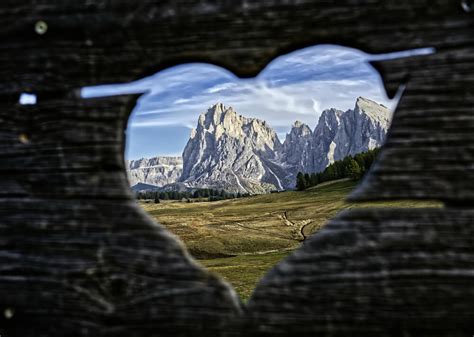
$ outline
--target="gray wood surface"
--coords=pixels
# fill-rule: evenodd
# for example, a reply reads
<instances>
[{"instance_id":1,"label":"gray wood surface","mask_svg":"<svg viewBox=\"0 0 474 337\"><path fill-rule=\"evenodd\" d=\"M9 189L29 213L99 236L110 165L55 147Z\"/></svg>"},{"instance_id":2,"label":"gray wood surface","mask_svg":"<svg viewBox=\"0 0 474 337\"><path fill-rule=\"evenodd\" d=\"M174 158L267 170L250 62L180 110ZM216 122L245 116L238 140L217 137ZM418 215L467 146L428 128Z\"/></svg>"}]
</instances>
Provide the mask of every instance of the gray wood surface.
<instances>
[{"instance_id":1,"label":"gray wood surface","mask_svg":"<svg viewBox=\"0 0 474 337\"><path fill-rule=\"evenodd\" d=\"M474 332L473 309L474 278L473 239L473 80L474 16L456 0L376 0L274 1L238 0L165 1L87 0L69 1L5 0L0 5L0 78L0 332L4 337L57 336L219 336L235 335L310 336L470 336ZM81 100L77 92L82 86L129 82L176 64L192 61L202 61L220 65L241 76L256 76L275 56L307 46L324 43L341 44L375 54L424 47L435 47L437 54L375 63L383 78L388 92L392 97L402 84L406 86L385 148L372 173L352 196L354 200L380 199L435 199L445 201L447 209L350 211L339 216L297 252L270 272L258 287L248 307L244 309L231 288L196 265L176 238L145 215L131 199L123 164L124 128L137 96ZM36 92L39 104L21 107L17 101L21 92ZM44 34L35 33L35 24L42 19L49 27Z\"/></svg>"},{"instance_id":2,"label":"gray wood surface","mask_svg":"<svg viewBox=\"0 0 474 337\"><path fill-rule=\"evenodd\" d=\"M377 64L384 75L386 85L393 90L401 82L400 75L407 78L406 88L396 111L385 147L377 163L363 184L352 196L352 200L409 199L428 199L441 200L450 205L474 205L474 44L439 50L434 55L389 61ZM474 33L474 26L469 30Z\"/></svg>"},{"instance_id":3,"label":"gray wood surface","mask_svg":"<svg viewBox=\"0 0 474 337\"><path fill-rule=\"evenodd\" d=\"M440 336L464 336L473 330L474 302L474 274L473 270L474 252L474 211L470 209L355 209L343 212L324 226L322 230L305 242L303 246L265 276L256 289L249 304L255 335L262 336Z\"/></svg>"}]
</instances>

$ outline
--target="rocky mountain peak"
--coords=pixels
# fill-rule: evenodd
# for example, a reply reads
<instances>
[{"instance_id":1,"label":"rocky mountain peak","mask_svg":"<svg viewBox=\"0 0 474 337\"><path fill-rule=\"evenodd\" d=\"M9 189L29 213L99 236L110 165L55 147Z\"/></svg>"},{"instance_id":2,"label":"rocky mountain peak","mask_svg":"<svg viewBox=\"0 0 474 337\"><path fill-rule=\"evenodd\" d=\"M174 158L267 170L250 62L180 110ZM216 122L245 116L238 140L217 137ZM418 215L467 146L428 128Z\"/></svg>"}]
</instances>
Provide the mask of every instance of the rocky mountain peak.
<instances>
[{"instance_id":1,"label":"rocky mountain peak","mask_svg":"<svg viewBox=\"0 0 474 337\"><path fill-rule=\"evenodd\" d=\"M198 121L198 127L200 126L207 129L208 128L212 125L215 126L221 123L222 116L226 111L228 108L221 103L217 103L209 107L207 111L201 114Z\"/></svg>"},{"instance_id":2,"label":"rocky mountain peak","mask_svg":"<svg viewBox=\"0 0 474 337\"><path fill-rule=\"evenodd\" d=\"M181 157L171 156L160 156L162 157L143 158L136 160L131 160L126 162L129 182L131 186L139 184L147 184L159 187L175 182L181 175L183 166L183 160Z\"/></svg>"},{"instance_id":3,"label":"rocky mountain peak","mask_svg":"<svg viewBox=\"0 0 474 337\"><path fill-rule=\"evenodd\" d=\"M224 189L237 192L262 192L268 190L270 185L266 186L267 180L272 182L274 186L279 184L267 168L267 162L275 157L282 146L276 133L265 121L253 118L246 118L237 114L231 107L227 107L220 103L216 103L200 116L196 130L188 142L183 153L183 173L179 181L190 186L204 186Z\"/></svg>"},{"instance_id":4,"label":"rocky mountain peak","mask_svg":"<svg viewBox=\"0 0 474 337\"><path fill-rule=\"evenodd\" d=\"M285 140L283 144L284 152L295 152L292 148L294 144L298 144L302 145L307 142L307 140L311 138L312 134L310 127L306 124L296 120L293 124L291 129L289 133L287 133ZM296 151L297 153L301 151Z\"/></svg>"},{"instance_id":5,"label":"rocky mountain peak","mask_svg":"<svg viewBox=\"0 0 474 337\"><path fill-rule=\"evenodd\" d=\"M285 164L294 167L294 171L305 171L308 165L312 165L312 155L311 151L312 137L312 132L309 126L299 121L295 121L290 131L286 136L284 143L283 142L282 160Z\"/></svg>"},{"instance_id":6,"label":"rocky mountain peak","mask_svg":"<svg viewBox=\"0 0 474 337\"><path fill-rule=\"evenodd\" d=\"M226 106L222 103L221 102L217 102L207 110L216 113L221 113L225 111L226 110Z\"/></svg>"},{"instance_id":7,"label":"rocky mountain peak","mask_svg":"<svg viewBox=\"0 0 474 337\"><path fill-rule=\"evenodd\" d=\"M290 133L301 135L305 135L313 133L312 132L309 126L306 124L298 120L294 122L290 131Z\"/></svg>"},{"instance_id":8,"label":"rocky mountain peak","mask_svg":"<svg viewBox=\"0 0 474 337\"><path fill-rule=\"evenodd\" d=\"M384 106L364 97L359 97L355 103L355 107L344 112L337 109L327 109L322 112L314 131L307 125L295 120L282 145L274 129L263 120L241 116L231 107L227 107L221 103L214 104L199 116L196 128L192 130L187 144L183 152L182 158L167 158L129 162L130 181L146 183L161 186L166 183L176 183L187 188L205 188L224 189L231 192L262 193L277 189L293 188L297 171L308 172L321 172L331 163L348 155L353 155L383 145L391 116L390 111Z\"/></svg>"},{"instance_id":9,"label":"rocky mountain peak","mask_svg":"<svg viewBox=\"0 0 474 337\"><path fill-rule=\"evenodd\" d=\"M345 113L343 111L333 108L329 108L331 109L326 109L322 111L321 115L318 121L318 125L315 127L326 125L338 125L340 121L340 117Z\"/></svg>"},{"instance_id":10,"label":"rocky mountain peak","mask_svg":"<svg viewBox=\"0 0 474 337\"><path fill-rule=\"evenodd\" d=\"M358 97L355 105L354 112L367 115L371 119L376 122L380 123L380 125L387 129L390 123L392 112L388 108L383 105L369 99L362 97Z\"/></svg>"}]
</instances>

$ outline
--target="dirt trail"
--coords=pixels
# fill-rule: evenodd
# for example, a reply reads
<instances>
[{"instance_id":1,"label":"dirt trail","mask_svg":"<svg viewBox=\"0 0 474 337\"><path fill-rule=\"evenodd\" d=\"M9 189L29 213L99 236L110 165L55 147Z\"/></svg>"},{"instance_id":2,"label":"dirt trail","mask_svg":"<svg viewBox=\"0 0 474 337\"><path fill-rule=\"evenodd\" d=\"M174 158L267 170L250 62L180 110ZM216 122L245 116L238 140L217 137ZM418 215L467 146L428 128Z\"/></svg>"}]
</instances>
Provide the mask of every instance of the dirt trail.
<instances>
[{"instance_id":1,"label":"dirt trail","mask_svg":"<svg viewBox=\"0 0 474 337\"><path fill-rule=\"evenodd\" d=\"M284 211L282 215L282 218L285 222L287 226L294 227L295 225L295 223L289 220L287 216L287 211Z\"/></svg>"},{"instance_id":2,"label":"dirt trail","mask_svg":"<svg viewBox=\"0 0 474 337\"><path fill-rule=\"evenodd\" d=\"M306 226L314 222L314 221L309 219L305 220L298 221L298 223L291 221L288 217L287 211L282 212L282 218L285 222L287 226L289 226L294 227L296 231L295 231L298 237L298 241L304 242L307 238L308 237L304 234L304 230Z\"/></svg>"}]
</instances>

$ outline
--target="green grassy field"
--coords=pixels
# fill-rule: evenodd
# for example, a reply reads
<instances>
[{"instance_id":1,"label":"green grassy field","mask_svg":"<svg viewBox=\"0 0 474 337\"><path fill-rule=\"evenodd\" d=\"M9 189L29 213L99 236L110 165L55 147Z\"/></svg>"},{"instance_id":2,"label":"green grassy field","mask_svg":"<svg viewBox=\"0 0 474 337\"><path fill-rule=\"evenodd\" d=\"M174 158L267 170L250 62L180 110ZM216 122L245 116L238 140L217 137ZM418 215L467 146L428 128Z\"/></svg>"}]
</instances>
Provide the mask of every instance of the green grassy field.
<instances>
[{"instance_id":1,"label":"green grassy field","mask_svg":"<svg viewBox=\"0 0 474 337\"><path fill-rule=\"evenodd\" d=\"M243 301L247 301L259 280L264 276L267 271L290 253L290 251L283 251L264 254L244 255L234 257L200 260L198 261L209 270L219 275L232 285Z\"/></svg>"},{"instance_id":2,"label":"green grassy field","mask_svg":"<svg viewBox=\"0 0 474 337\"><path fill-rule=\"evenodd\" d=\"M344 199L355 186L355 182L345 180L319 186L302 192L293 191L253 196L245 198L211 202L192 202L166 201L159 204L141 202L141 206L152 216L183 240L192 255L211 271L219 274L235 287L242 299L247 300L258 281L264 273L301 244L303 240L321 228L330 218L343 209L357 207L435 207L440 205L433 202L418 202L414 201L369 203L357 204L345 203Z\"/></svg>"}]
</instances>

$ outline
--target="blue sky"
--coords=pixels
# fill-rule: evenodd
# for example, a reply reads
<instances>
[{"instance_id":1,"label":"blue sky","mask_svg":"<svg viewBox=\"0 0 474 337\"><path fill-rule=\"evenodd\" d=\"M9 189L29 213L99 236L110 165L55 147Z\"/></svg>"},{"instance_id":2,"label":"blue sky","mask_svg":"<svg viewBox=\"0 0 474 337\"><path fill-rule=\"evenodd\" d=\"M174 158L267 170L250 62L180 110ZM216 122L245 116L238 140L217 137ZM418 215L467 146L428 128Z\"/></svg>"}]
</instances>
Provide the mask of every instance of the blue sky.
<instances>
[{"instance_id":1,"label":"blue sky","mask_svg":"<svg viewBox=\"0 0 474 337\"><path fill-rule=\"evenodd\" d=\"M89 87L82 90L83 98L92 97L144 92L131 115L126 132L127 136L126 159L135 159L160 155L181 155L191 130L196 124L199 115L218 101L227 106L231 106L242 115L266 120L277 132L282 142L295 120L307 123L313 130L322 111L328 108L337 108L343 110L353 108L357 97L363 96L395 109L396 100L389 100L383 88L380 76L366 61L370 60L406 56L406 52L382 55L370 55L354 49L330 45L321 45L300 50L280 57L272 61L255 79L241 79L224 69L213 65L200 63L186 64L167 69L147 78L132 83ZM408 52L408 54L422 54L431 53L430 49Z\"/></svg>"}]
</instances>

